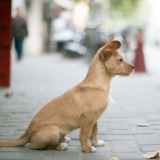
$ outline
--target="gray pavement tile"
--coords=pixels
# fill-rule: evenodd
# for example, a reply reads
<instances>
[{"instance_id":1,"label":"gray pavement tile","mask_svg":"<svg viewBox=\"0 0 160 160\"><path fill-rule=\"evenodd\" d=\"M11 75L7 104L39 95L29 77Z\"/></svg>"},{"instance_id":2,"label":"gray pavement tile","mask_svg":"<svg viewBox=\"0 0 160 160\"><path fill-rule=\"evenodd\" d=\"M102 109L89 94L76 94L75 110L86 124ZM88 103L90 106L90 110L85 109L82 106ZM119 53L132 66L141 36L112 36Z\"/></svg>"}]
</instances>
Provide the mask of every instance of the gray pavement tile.
<instances>
[{"instance_id":1,"label":"gray pavement tile","mask_svg":"<svg viewBox=\"0 0 160 160\"><path fill-rule=\"evenodd\" d=\"M28 119L33 119L35 115L36 114L30 114L26 116ZM36 112L37 113L39 110Z\"/></svg>"},{"instance_id":2,"label":"gray pavement tile","mask_svg":"<svg viewBox=\"0 0 160 160\"><path fill-rule=\"evenodd\" d=\"M99 117L101 118L98 119L98 123L101 122L106 123L106 118Z\"/></svg>"},{"instance_id":3,"label":"gray pavement tile","mask_svg":"<svg viewBox=\"0 0 160 160\"><path fill-rule=\"evenodd\" d=\"M31 114L31 108L25 109L21 108L12 110L14 109L12 108L11 107L10 111L15 114L22 114L27 115ZM8 113L8 108L7 111ZM33 111L33 108L32 109Z\"/></svg>"},{"instance_id":4,"label":"gray pavement tile","mask_svg":"<svg viewBox=\"0 0 160 160\"><path fill-rule=\"evenodd\" d=\"M14 135L7 136L9 135L3 135L5 136L0 136L0 140L9 140L16 139L20 137L19 135L13 136Z\"/></svg>"},{"instance_id":5,"label":"gray pavement tile","mask_svg":"<svg viewBox=\"0 0 160 160\"><path fill-rule=\"evenodd\" d=\"M0 127L0 136L5 135L10 135L15 131L16 127Z\"/></svg>"},{"instance_id":6,"label":"gray pavement tile","mask_svg":"<svg viewBox=\"0 0 160 160\"><path fill-rule=\"evenodd\" d=\"M160 130L155 131L160 135Z\"/></svg>"},{"instance_id":7,"label":"gray pavement tile","mask_svg":"<svg viewBox=\"0 0 160 160\"><path fill-rule=\"evenodd\" d=\"M7 117L11 114L13 113L11 111L7 112L9 111L2 111L1 109L0 116L6 116Z\"/></svg>"},{"instance_id":8,"label":"gray pavement tile","mask_svg":"<svg viewBox=\"0 0 160 160\"><path fill-rule=\"evenodd\" d=\"M108 105L107 110L107 115L108 113L111 114L119 114L123 113L122 109L114 106L112 106L112 103Z\"/></svg>"},{"instance_id":9,"label":"gray pavement tile","mask_svg":"<svg viewBox=\"0 0 160 160\"><path fill-rule=\"evenodd\" d=\"M127 113L123 112L122 114L122 118L124 116L128 118L130 117L134 118L138 117L142 117L143 116L141 112L131 112Z\"/></svg>"},{"instance_id":10,"label":"gray pavement tile","mask_svg":"<svg viewBox=\"0 0 160 160\"><path fill-rule=\"evenodd\" d=\"M130 128L137 130L160 130L160 125L152 125L148 127L143 127L135 125L131 125Z\"/></svg>"},{"instance_id":11,"label":"gray pavement tile","mask_svg":"<svg viewBox=\"0 0 160 160\"><path fill-rule=\"evenodd\" d=\"M133 141L113 141L111 142L112 146L112 149L114 153L120 152L119 153L123 152L126 153L133 152L137 152L134 144Z\"/></svg>"},{"instance_id":12,"label":"gray pavement tile","mask_svg":"<svg viewBox=\"0 0 160 160\"><path fill-rule=\"evenodd\" d=\"M114 153L114 157L115 156L122 160L145 160L147 159L143 158L143 153ZM157 158L156 160L158 160Z\"/></svg>"},{"instance_id":13,"label":"gray pavement tile","mask_svg":"<svg viewBox=\"0 0 160 160\"><path fill-rule=\"evenodd\" d=\"M156 144L160 144L160 141L155 134L144 134L146 135L143 134L141 135L135 135L136 138L139 145L149 145Z\"/></svg>"},{"instance_id":14,"label":"gray pavement tile","mask_svg":"<svg viewBox=\"0 0 160 160\"><path fill-rule=\"evenodd\" d=\"M84 153L83 151L82 155L83 153L83 159L86 160L94 160L92 159L97 160L99 160L106 159L110 157L109 153L108 148L107 146L103 147L96 147L96 149L97 149L95 153Z\"/></svg>"},{"instance_id":15,"label":"gray pavement tile","mask_svg":"<svg viewBox=\"0 0 160 160\"><path fill-rule=\"evenodd\" d=\"M122 111L120 112L114 112L116 111L112 112L107 110L107 112L105 114L105 118L110 117L114 116L112 117L114 117L118 115L121 115L122 117Z\"/></svg>"},{"instance_id":16,"label":"gray pavement tile","mask_svg":"<svg viewBox=\"0 0 160 160\"><path fill-rule=\"evenodd\" d=\"M75 130L67 134L67 137L71 138L73 140L79 140L79 129Z\"/></svg>"},{"instance_id":17,"label":"gray pavement tile","mask_svg":"<svg viewBox=\"0 0 160 160\"><path fill-rule=\"evenodd\" d=\"M67 137L71 138L73 140L79 140L79 135L75 134L69 135L71 134L67 134Z\"/></svg>"},{"instance_id":18,"label":"gray pavement tile","mask_svg":"<svg viewBox=\"0 0 160 160\"><path fill-rule=\"evenodd\" d=\"M3 109L1 106L0 108L2 108L3 112L4 111L8 111L14 113L29 113L34 111L36 107L36 105L32 104L27 105L25 104L22 105L18 103L13 105L14 104L9 103L11 104L6 105L8 104L4 104L3 107ZM26 89L25 92L27 91Z\"/></svg>"},{"instance_id":19,"label":"gray pavement tile","mask_svg":"<svg viewBox=\"0 0 160 160\"><path fill-rule=\"evenodd\" d=\"M21 130L23 131L19 130L16 130L13 134L14 136L17 135L21 136L25 131Z\"/></svg>"},{"instance_id":20,"label":"gray pavement tile","mask_svg":"<svg viewBox=\"0 0 160 160\"><path fill-rule=\"evenodd\" d=\"M25 131L27 127L25 128L21 128L17 127L16 131Z\"/></svg>"},{"instance_id":21,"label":"gray pavement tile","mask_svg":"<svg viewBox=\"0 0 160 160\"><path fill-rule=\"evenodd\" d=\"M98 126L98 134L101 135L106 135L107 133L107 127Z\"/></svg>"},{"instance_id":22,"label":"gray pavement tile","mask_svg":"<svg viewBox=\"0 0 160 160\"><path fill-rule=\"evenodd\" d=\"M10 113L10 118L13 119L22 119L26 118L29 114L25 114L19 113L20 114L13 113L11 115Z\"/></svg>"},{"instance_id":23,"label":"gray pavement tile","mask_svg":"<svg viewBox=\"0 0 160 160\"><path fill-rule=\"evenodd\" d=\"M78 151L77 153L62 151L56 151L58 152L53 152L51 159L54 160L78 160L79 156L79 155Z\"/></svg>"},{"instance_id":24,"label":"gray pavement tile","mask_svg":"<svg viewBox=\"0 0 160 160\"><path fill-rule=\"evenodd\" d=\"M154 124L150 126L151 130L160 130L160 124L156 124L155 126Z\"/></svg>"},{"instance_id":25,"label":"gray pavement tile","mask_svg":"<svg viewBox=\"0 0 160 160\"><path fill-rule=\"evenodd\" d=\"M19 123L3 123L5 122L2 123L1 121L0 126L1 127L16 127L16 128L21 124Z\"/></svg>"},{"instance_id":26,"label":"gray pavement tile","mask_svg":"<svg viewBox=\"0 0 160 160\"><path fill-rule=\"evenodd\" d=\"M160 120L160 115L158 114L154 114L150 115L151 114L144 116L149 120Z\"/></svg>"},{"instance_id":27,"label":"gray pavement tile","mask_svg":"<svg viewBox=\"0 0 160 160\"><path fill-rule=\"evenodd\" d=\"M30 122L26 123L22 123L18 126L18 130L26 130L30 123Z\"/></svg>"},{"instance_id":28,"label":"gray pavement tile","mask_svg":"<svg viewBox=\"0 0 160 160\"><path fill-rule=\"evenodd\" d=\"M98 126L106 126L107 122L106 124L106 121L99 121L98 119Z\"/></svg>"},{"instance_id":29,"label":"gray pavement tile","mask_svg":"<svg viewBox=\"0 0 160 160\"><path fill-rule=\"evenodd\" d=\"M81 152L81 146L80 145L78 146L72 146L70 145L65 152L68 152L73 153L71 152L76 153Z\"/></svg>"},{"instance_id":30,"label":"gray pavement tile","mask_svg":"<svg viewBox=\"0 0 160 160\"><path fill-rule=\"evenodd\" d=\"M131 136L125 135L98 135L98 138L106 141L118 140L122 141L120 140L130 140L133 138Z\"/></svg>"},{"instance_id":31,"label":"gray pavement tile","mask_svg":"<svg viewBox=\"0 0 160 160\"><path fill-rule=\"evenodd\" d=\"M147 123L147 120L143 117L138 117L134 118L128 118L129 125L130 124L134 124Z\"/></svg>"},{"instance_id":32,"label":"gray pavement tile","mask_svg":"<svg viewBox=\"0 0 160 160\"><path fill-rule=\"evenodd\" d=\"M107 122L122 122L126 121L126 118L106 118L105 120L105 124Z\"/></svg>"},{"instance_id":33,"label":"gray pavement tile","mask_svg":"<svg viewBox=\"0 0 160 160\"><path fill-rule=\"evenodd\" d=\"M1 114L0 118L0 122L3 122L9 119L9 117L7 116L2 116Z\"/></svg>"},{"instance_id":34,"label":"gray pavement tile","mask_svg":"<svg viewBox=\"0 0 160 160\"><path fill-rule=\"evenodd\" d=\"M143 116L139 113L140 114L134 113L122 113L124 114L120 114L110 115L111 114L106 115L106 118L122 118L120 119L128 118L132 117L132 118L136 117L140 116L138 117Z\"/></svg>"},{"instance_id":35,"label":"gray pavement tile","mask_svg":"<svg viewBox=\"0 0 160 160\"><path fill-rule=\"evenodd\" d=\"M51 152L41 151L33 151L27 150L29 151L18 152L20 151L12 152L0 152L0 160L32 160L30 159L39 160L50 160L52 158L53 154L53 152L49 151Z\"/></svg>"},{"instance_id":36,"label":"gray pavement tile","mask_svg":"<svg viewBox=\"0 0 160 160\"><path fill-rule=\"evenodd\" d=\"M145 130L111 130L108 132L112 135L129 135L142 134L151 134L155 133L155 131L149 130L147 130L148 128Z\"/></svg>"},{"instance_id":37,"label":"gray pavement tile","mask_svg":"<svg viewBox=\"0 0 160 160\"><path fill-rule=\"evenodd\" d=\"M160 150L160 144L158 145L145 145L139 146L143 152L154 152Z\"/></svg>"},{"instance_id":38,"label":"gray pavement tile","mask_svg":"<svg viewBox=\"0 0 160 160\"><path fill-rule=\"evenodd\" d=\"M140 113L140 110L134 106L132 107L131 108L131 104L130 107L125 107L124 105L122 111L123 109L123 113Z\"/></svg>"},{"instance_id":39,"label":"gray pavement tile","mask_svg":"<svg viewBox=\"0 0 160 160\"><path fill-rule=\"evenodd\" d=\"M23 147L1 147L0 150L0 152L21 152L27 150L29 150L29 148Z\"/></svg>"},{"instance_id":40,"label":"gray pavement tile","mask_svg":"<svg viewBox=\"0 0 160 160\"><path fill-rule=\"evenodd\" d=\"M32 159L40 159L38 158L43 159L43 158L48 160L49 159L65 159L63 158L70 159L77 159L78 155L81 150L80 145L79 147L69 146L67 150L65 151L46 150L31 150L30 148L26 147L4 147L0 148L0 158L9 159L13 158L12 160L14 159L13 157L15 156L15 159L30 159L32 155ZM7 153L11 156L7 156L6 154ZM30 155L26 157L27 154L29 154ZM49 155L49 157L46 156ZM13 154L14 156L12 156Z\"/></svg>"},{"instance_id":41,"label":"gray pavement tile","mask_svg":"<svg viewBox=\"0 0 160 160\"><path fill-rule=\"evenodd\" d=\"M78 140L71 140L70 145L71 146L81 146L80 141Z\"/></svg>"},{"instance_id":42,"label":"gray pavement tile","mask_svg":"<svg viewBox=\"0 0 160 160\"><path fill-rule=\"evenodd\" d=\"M160 120L157 120L153 121L155 120L150 120L149 123L153 125L158 125L156 124L160 125Z\"/></svg>"},{"instance_id":43,"label":"gray pavement tile","mask_svg":"<svg viewBox=\"0 0 160 160\"><path fill-rule=\"evenodd\" d=\"M126 130L130 127L128 127L126 122L125 121L123 122L107 122L107 126L109 130Z\"/></svg>"},{"instance_id":44,"label":"gray pavement tile","mask_svg":"<svg viewBox=\"0 0 160 160\"><path fill-rule=\"evenodd\" d=\"M11 118L7 120L2 123L24 123L22 122L27 123L28 121L28 123L32 120L24 118L17 119L13 119Z\"/></svg>"}]
</instances>

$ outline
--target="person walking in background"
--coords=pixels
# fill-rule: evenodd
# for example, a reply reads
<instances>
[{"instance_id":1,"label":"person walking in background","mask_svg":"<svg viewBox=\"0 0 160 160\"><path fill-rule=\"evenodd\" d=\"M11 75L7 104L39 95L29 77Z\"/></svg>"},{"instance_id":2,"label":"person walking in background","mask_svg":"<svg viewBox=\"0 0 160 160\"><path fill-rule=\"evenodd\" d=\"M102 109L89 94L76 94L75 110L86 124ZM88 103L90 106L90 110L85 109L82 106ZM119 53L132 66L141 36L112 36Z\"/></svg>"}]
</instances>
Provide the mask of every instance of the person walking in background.
<instances>
[{"instance_id":1,"label":"person walking in background","mask_svg":"<svg viewBox=\"0 0 160 160\"><path fill-rule=\"evenodd\" d=\"M12 34L14 39L16 52L17 52L17 58L19 61L22 57L23 45L24 36L25 38L28 34L27 27L25 20L21 17L21 10L22 9L18 8L16 10L16 17L12 19Z\"/></svg>"}]
</instances>

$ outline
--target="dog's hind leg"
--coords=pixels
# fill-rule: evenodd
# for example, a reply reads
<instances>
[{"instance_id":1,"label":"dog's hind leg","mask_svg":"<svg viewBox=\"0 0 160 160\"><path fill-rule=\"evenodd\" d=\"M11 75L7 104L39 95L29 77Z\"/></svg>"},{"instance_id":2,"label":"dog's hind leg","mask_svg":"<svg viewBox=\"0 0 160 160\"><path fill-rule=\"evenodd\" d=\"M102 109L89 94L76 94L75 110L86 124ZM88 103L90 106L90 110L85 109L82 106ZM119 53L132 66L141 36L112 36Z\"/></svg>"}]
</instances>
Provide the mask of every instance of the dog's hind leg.
<instances>
[{"instance_id":1,"label":"dog's hind leg","mask_svg":"<svg viewBox=\"0 0 160 160\"><path fill-rule=\"evenodd\" d=\"M93 126L92 130L91 141L98 142L97 133L98 135L98 130L97 121Z\"/></svg>"},{"instance_id":2,"label":"dog's hind leg","mask_svg":"<svg viewBox=\"0 0 160 160\"><path fill-rule=\"evenodd\" d=\"M60 137L60 132L58 127L53 125L54 124L47 123L45 123L31 136L30 141L30 148L33 149L44 149L53 148L53 147L58 145Z\"/></svg>"},{"instance_id":3,"label":"dog's hind leg","mask_svg":"<svg viewBox=\"0 0 160 160\"><path fill-rule=\"evenodd\" d=\"M61 143L64 142L68 143L72 140L68 137L64 136L65 137L61 138L59 142Z\"/></svg>"},{"instance_id":4,"label":"dog's hind leg","mask_svg":"<svg viewBox=\"0 0 160 160\"><path fill-rule=\"evenodd\" d=\"M97 121L93 126L92 131L91 140L93 145L97 147L104 146L105 144L106 143L102 140L100 140L97 138L98 130L98 126Z\"/></svg>"},{"instance_id":5,"label":"dog's hind leg","mask_svg":"<svg viewBox=\"0 0 160 160\"><path fill-rule=\"evenodd\" d=\"M55 146L48 148L48 149L52 150L50 149L62 151L67 149L67 148L69 144L65 142L61 142L63 143L59 143Z\"/></svg>"}]
</instances>

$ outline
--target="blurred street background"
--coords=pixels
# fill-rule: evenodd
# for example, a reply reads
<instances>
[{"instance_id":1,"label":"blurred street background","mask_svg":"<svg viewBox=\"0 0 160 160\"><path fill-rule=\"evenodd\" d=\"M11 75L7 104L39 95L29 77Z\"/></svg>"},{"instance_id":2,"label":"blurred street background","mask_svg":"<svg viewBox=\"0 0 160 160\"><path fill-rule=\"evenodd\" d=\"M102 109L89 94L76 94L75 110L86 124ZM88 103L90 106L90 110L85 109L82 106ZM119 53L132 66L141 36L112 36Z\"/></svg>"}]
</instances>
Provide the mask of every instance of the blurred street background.
<instances>
[{"instance_id":1,"label":"blurred street background","mask_svg":"<svg viewBox=\"0 0 160 160\"><path fill-rule=\"evenodd\" d=\"M12 17L16 17L16 10L18 6L21 10L21 16L25 18L28 30L28 36L25 38L23 52L24 56L37 56L37 55L53 53L57 51L67 57L93 57L97 50L106 43L113 33L115 34L115 39L121 41L122 45L121 49L131 61L134 61L137 39L139 29L143 30L143 46L147 55L146 50L152 50L148 52L153 56L156 57L155 48L159 49L160 41L160 24L158 20L160 15L159 7L159 1L155 0L89 0L40 0L12 0ZM12 59L14 59L16 54L14 49L14 45L12 45Z\"/></svg>"},{"instance_id":2,"label":"blurred street background","mask_svg":"<svg viewBox=\"0 0 160 160\"><path fill-rule=\"evenodd\" d=\"M135 65L135 71L130 77L115 77L112 82L111 93L114 103L110 105L99 120L99 138L105 140L106 146L98 148L96 153L82 153L78 139L79 129L67 135L73 140L68 150L63 152L53 151L38 151L30 150L28 146L22 147L0 148L0 160L31 159L80 160L100 160L115 156L121 159L131 160L135 159L139 160L144 159L142 151L147 152L156 151L160 149L160 55L160 15L160 0L13 0L6 3L11 3L11 17L15 18L18 12L17 8L20 9L19 13L25 22L27 32L23 40L22 56L18 57L15 45L14 35L11 41L11 48L9 52L10 57L8 59L10 71L9 85L6 86L1 84L6 63L1 67L2 63L7 56L0 49L0 140L12 139L20 137L24 132L34 115L48 102L52 99L62 94L69 89L83 80L87 74L88 66L93 57L99 48L107 42L114 33L115 39L121 41L122 45L120 49L124 54L125 59ZM152 125L148 127L137 127L138 123L142 124L146 123ZM0 31L4 31L2 26L4 22L0 21ZM4 42L0 32L1 43ZM13 29L13 22L9 27Z\"/></svg>"}]
</instances>

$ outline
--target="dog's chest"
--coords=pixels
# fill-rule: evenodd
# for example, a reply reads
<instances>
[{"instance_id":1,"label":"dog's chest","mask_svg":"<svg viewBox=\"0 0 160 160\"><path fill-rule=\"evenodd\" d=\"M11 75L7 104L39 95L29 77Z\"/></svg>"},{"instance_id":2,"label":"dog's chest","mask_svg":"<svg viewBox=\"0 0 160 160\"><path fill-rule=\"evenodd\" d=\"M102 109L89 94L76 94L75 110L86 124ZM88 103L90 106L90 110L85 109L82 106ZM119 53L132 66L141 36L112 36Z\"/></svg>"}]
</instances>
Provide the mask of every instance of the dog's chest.
<instances>
[{"instance_id":1,"label":"dog's chest","mask_svg":"<svg viewBox=\"0 0 160 160\"><path fill-rule=\"evenodd\" d=\"M103 92L100 93L102 94L97 95L97 99L95 101L95 105L94 103L95 108L94 108L96 113L98 113L97 116L98 119L100 115L101 116L107 107L108 104L110 100L110 96L109 96Z\"/></svg>"},{"instance_id":2,"label":"dog's chest","mask_svg":"<svg viewBox=\"0 0 160 160\"><path fill-rule=\"evenodd\" d=\"M107 105L109 100L109 96L104 92L100 92L100 93L96 95L95 100L95 105L96 105L103 110L104 109L105 109Z\"/></svg>"}]
</instances>

